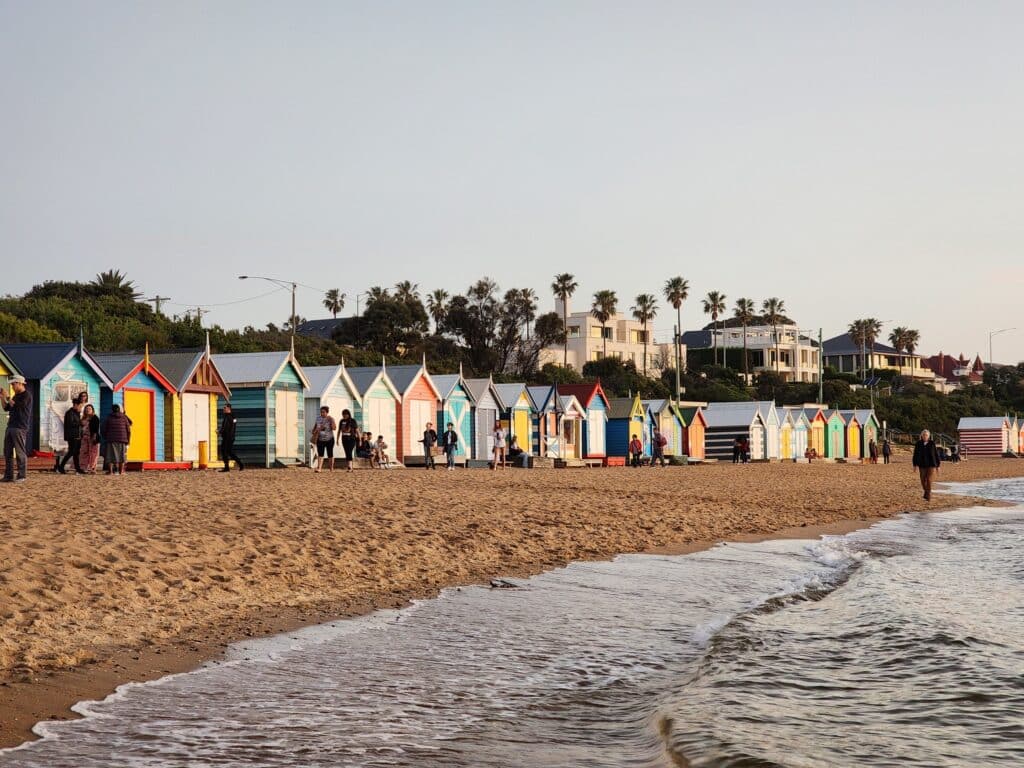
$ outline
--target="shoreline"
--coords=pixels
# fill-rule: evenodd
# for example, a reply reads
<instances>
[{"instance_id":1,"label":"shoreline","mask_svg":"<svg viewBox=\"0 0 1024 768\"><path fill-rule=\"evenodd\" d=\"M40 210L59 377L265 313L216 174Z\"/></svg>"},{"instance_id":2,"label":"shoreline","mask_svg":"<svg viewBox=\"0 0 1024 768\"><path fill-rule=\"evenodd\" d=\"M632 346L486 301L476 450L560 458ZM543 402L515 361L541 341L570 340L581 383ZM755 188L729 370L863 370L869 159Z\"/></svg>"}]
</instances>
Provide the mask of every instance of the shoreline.
<instances>
[{"instance_id":1,"label":"shoreline","mask_svg":"<svg viewBox=\"0 0 1024 768\"><path fill-rule=\"evenodd\" d=\"M123 683L151 681L169 674L185 672L222 657L225 649L234 642L273 635L308 626L367 614L379 609L403 607L412 600L435 597L443 588L485 583L492 577L525 577L563 566L572 561L605 561L623 553L682 555L704 550L722 543L748 543L779 539L816 539L824 535L842 535L906 513L949 510L966 506L997 506L993 501L944 493L927 503L920 499L885 509L881 514L841 514L825 521L813 510L807 510L804 521L793 525L776 525L763 520L751 521L744 531L725 526L722 537L689 538L681 531L656 541L637 541L642 546L608 549L574 546L562 557L549 546L540 559L509 559L499 564L470 563L457 578L442 578L394 589L363 590L345 598L328 598L296 606L266 605L220 617L219 623L191 626L177 635L161 638L147 638L135 644L92 648L94 660L62 669L39 669L17 677L0 675L0 748L12 747L37 738L31 729L40 721L78 718L69 708L79 701L103 699ZM1024 475L1024 465L981 462L976 460L979 471L969 467L942 482ZM563 472L559 476L574 480L588 478L587 474L567 475ZM678 479L687 480L692 474L690 469L681 470ZM718 479L728 478L727 468L714 473ZM609 470L627 477L631 470ZM587 542L587 530L582 530L582 542ZM705 472L706 468L692 468L692 472Z\"/></svg>"}]
</instances>

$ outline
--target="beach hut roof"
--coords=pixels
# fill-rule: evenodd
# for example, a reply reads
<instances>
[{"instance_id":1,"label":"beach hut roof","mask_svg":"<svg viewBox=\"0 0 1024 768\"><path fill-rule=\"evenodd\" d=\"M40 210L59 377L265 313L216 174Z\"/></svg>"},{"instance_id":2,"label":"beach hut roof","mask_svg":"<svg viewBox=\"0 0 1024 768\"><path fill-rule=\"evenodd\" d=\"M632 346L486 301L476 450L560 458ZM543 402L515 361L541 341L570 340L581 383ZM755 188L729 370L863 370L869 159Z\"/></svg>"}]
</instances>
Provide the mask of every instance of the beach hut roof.
<instances>
[{"instance_id":1,"label":"beach hut roof","mask_svg":"<svg viewBox=\"0 0 1024 768\"><path fill-rule=\"evenodd\" d=\"M527 389L525 383L499 383L494 386L506 408L511 408L517 403L520 397Z\"/></svg>"},{"instance_id":2,"label":"beach hut roof","mask_svg":"<svg viewBox=\"0 0 1024 768\"><path fill-rule=\"evenodd\" d=\"M841 411L837 409L828 409L823 411L823 415L827 421L831 420L833 418L837 418L845 424L846 424L847 420Z\"/></svg>"},{"instance_id":3,"label":"beach hut roof","mask_svg":"<svg viewBox=\"0 0 1024 768\"><path fill-rule=\"evenodd\" d=\"M756 402L730 402L726 403L711 403L703 412L706 425L712 427L748 426L758 419L764 421L760 408Z\"/></svg>"},{"instance_id":4,"label":"beach hut roof","mask_svg":"<svg viewBox=\"0 0 1024 768\"><path fill-rule=\"evenodd\" d=\"M527 386L527 392L533 402L535 410L539 412L549 410L553 408L552 397L554 391L554 387L549 385L541 385L537 386Z\"/></svg>"},{"instance_id":5,"label":"beach hut roof","mask_svg":"<svg viewBox=\"0 0 1024 768\"><path fill-rule=\"evenodd\" d=\"M776 406L775 411L780 425L781 425L788 421L792 423L794 420L791 411L781 406Z\"/></svg>"},{"instance_id":6,"label":"beach hut roof","mask_svg":"<svg viewBox=\"0 0 1024 768\"><path fill-rule=\"evenodd\" d=\"M483 399L489 391L500 408L505 409L504 402L497 391L493 382L490 378L473 378L465 380L468 388L476 401Z\"/></svg>"},{"instance_id":7,"label":"beach hut roof","mask_svg":"<svg viewBox=\"0 0 1024 768\"><path fill-rule=\"evenodd\" d=\"M79 344L68 342L57 343L21 344L5 344L3 348L25 379L36 380L42 379L72 358L79 350ZM81 354L83 361L101 380L105 384L112 388L113 384L106 373L90 353L83 348Z\"/></svg>"},{"instance_id":8,"label":"beach hut roof","mask_svg":"<svg viewBox=\"0 0 1024 768\"><path fill-rule=\"evenodd\" d=\"M862 425L861 419L859 418L857 410L850 409L848 410L839 410L840 414L843 418L848 425L851 421L851 420L856 421L858 425Z\"/></svg>"},{"instance_id":9,"label":"beach hut roof","mask_svg":"<svg viewBox=\"0 0 1024 768\"><path fill-rule=\"evenodd\" d=\"M466 384L461 374L442 374L440 375L432 375L431 379L441 394L441 399L448 400L456 388L461 385L473 401L472 394Z\"/></svg>"},{"instance_id":10,"label":"beach hut roof","mask_svg":"<svg viewBox=\"0 0 1024 768\"><path fill-rule=\"evenodd\" d=\"M964 417L959 420L958 426L958 430L971 429L1001 429L1009 423L1005 416L997 416L995 417Z\"/></svg>"},{"instance_id":11,"label":"beach hut roof","mask_svg":"<svg viewBox=\"0 0 1024 768\"><path fill-rule=\"evenodd\" d=\"M316 366L303 368L309 383L310 396L318 399L322 399L327 396L337 380L342 379L351 393L355 396L356 400L361 402L360 394L355 386L344 365L335 365L331 366Z\"/></svg>"},{"instance_id":12,"label":"beach hut roof","mask_svg":"<svg viewBox=\"0 0 1024 768\"><path fill-rule=\"evenodd\" d=\"M415 384L418 378L423 378L439 400L443 397L438 388L423 365L406 365L388 366L386 370L388 376L395 387L399 392L404 397Z\"/></svg>"},{"instance_id":13,"label":"beach hut roof","mask_svg":"<svg viewBox=\"0 0 1024 768\"><path fill-rule=\"evenodd\" d=\"M305 387L309 389L309 383L304 372L288 351L273 351L269 352L241 353L225 353L213 355L212 359L228 385L249 384L257 384L268 385L275 381L289 362L293 364L297 374Z\"/></svg>"},{"instance_id":14,"label":"beach hut roof","mask_svg":"<svg viewBox=\"0 0 1024 768\"><path fill-rule=\"evenodd\" d=\"M581 419L585 420L587 416L586 410L576 396L571 394L561 394L561 386L559 386L559 397L560 411L563 413L575 412Z\"/></svg>"},{"instance_id":15,"label":"beach hut roof","mask_svg":"<svg viewBox=\"0 0 1024 768\"><path fill-rule=\"evenodd\" d=\"M600 396L606 407L609 401L599 381L597 382L581 384L559 385L558 390L560 395L574 395L584 408L589 408L595 397Z\"/></svg>"},{"instance_id":16,"label":"beach hut roof","mask_svg":"<svg viewBox=\"0 0 1024 768\"><path fill-rule=\"evenodd\" d=\"M825 415L823 409L819 408L803 408L802 411L805 417L809 423L815 420L820 414L824 419Z\"/></svg>"},{"instance_id":17,"label":"beach hut roof","mask_svg":"<svg viewBox=\"0 0 1024 768\"><path fill-rule=\"evenodd\" d=\"M401 394L390 378L389 373L390 369L386 369L382 366L371 366L365 367L346 368L347 373L353 383L360 398L364 398L369 391L374 387L377 381L381 380L397 399L401 399Z\"/></svg>"},{"instance_id":18,"label":"beach hut roof","mask_svg":"<svg viewBox=\"0 0 1024 768\"><path fill-rule=\"evenodd\" d=\"M804 408L798 407L784 407L785 410L794 424L794 426L801 420L809 425L809 420Z\"/></svg>"},{"instance_id":19,"label":"beach hut roof","mask_svg":"<svg viewBox=\"0 0 1024 768\"><path fill-rule=\"evenodd\" d=\"M11 358L6 354L2 348L0 348L0 364L12 374L21 374L21 371Z\"/></svg>"},{"instance_id":20,"label":"beach hut roof","mask_svg":"<svg viewBox=\"0 0 1024 768\"><path fill-rule=\"evenodd\" d=\"M121 353L98 353L93 356L107 374L112 383L111 390L119 390L127 384L129 380L139 372L143 370L155 380L167 391L172 393L177 391L172 382L153 364L149 355L145 353L131 352Z\"/></svg>"},{"instance_id":21,"label":"beach hut roof","mask_svg":"<svg viewBox=\"0 0 1024 768\"><path fill-rule=\"evenodd\" d=\"M187 349L153 353L150 356L151 363L175 386L175 390L180 392L190 380L194 371L203 358L205 350L201 349Z\"/></svg>"},{"instance_id":22,"label":"beach hut roof","mask_svg":"<svg viewBox=\"0 0 1024 768\"><path fill-rule=\"evenodd\" d=\"M706 418L703 413L703 409L698 406L687 406L678 408L678 410L683 421L684 425L688 426L692 424L695 419L698 419L706 424Z\"/></svg>"},{"instance_id":23,"label":"beach hut roof","mask_svg":"<svg viewBox=\"0 0 1024 768\"><path fill-rule=\"evenodd\" d=\"M637 409L638 397L632 398L613 398L608 401L608 419L631 418ZM640 409L642 413L643 405L641 400Z\"/></svg>"},{"instance_id":24,"label":"beach hut roof","mask_svg":"<svg viewBox=\"0 0 1024 768\"><path fill-rule=\"evenodd\" d=\"M647 399L642 401L643 405L654 413L659 414L667 409L671 410L672 406L671 401L667 399Z\"/></svg>"}]
</instances>

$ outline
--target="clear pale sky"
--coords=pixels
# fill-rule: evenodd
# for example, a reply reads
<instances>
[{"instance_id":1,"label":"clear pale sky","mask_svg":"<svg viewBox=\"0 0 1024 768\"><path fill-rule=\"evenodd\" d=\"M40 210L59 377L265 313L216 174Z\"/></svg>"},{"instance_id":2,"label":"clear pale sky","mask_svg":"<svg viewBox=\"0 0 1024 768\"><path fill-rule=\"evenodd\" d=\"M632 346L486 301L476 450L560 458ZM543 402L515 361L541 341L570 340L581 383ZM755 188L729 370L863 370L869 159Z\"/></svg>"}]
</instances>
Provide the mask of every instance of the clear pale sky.
<instances>
[{"instance_id":1,"label":"clear pale sky","mask_svg":"<svg viewBox=\"0 0 1024 768\"><path fill-rule=\"evenodd\" d=\"M53 2L0 0L0 293L20 293L47 279L89 279L101 269L120 268L147 294L171 296L170 312L250 298L274 287L235 278L245 272L343 290L354 294L404 279L456 293L484 274L507 287L534 287L549 310L548 287L555 272L576 273L580 308L597 289L614 288L627 311L638 292L658 292L667 276L684 275L692 286L683 326L703 325L698 298L714 288L734 298L779 296L800 326L838 334L854 318L870 315L921 330L922 352L987 353L989 330L1018 326L995 339L997 361L1024 360L1024 88L1022 84L1024 5L1017 2L529 2ZM207 320L229 328L286 320L287 293L211 309ZM315 290L299 291L299 315L326 317ZM662 303L656 336L669 335L675 314Z\"/></svg>"}]
</instances>

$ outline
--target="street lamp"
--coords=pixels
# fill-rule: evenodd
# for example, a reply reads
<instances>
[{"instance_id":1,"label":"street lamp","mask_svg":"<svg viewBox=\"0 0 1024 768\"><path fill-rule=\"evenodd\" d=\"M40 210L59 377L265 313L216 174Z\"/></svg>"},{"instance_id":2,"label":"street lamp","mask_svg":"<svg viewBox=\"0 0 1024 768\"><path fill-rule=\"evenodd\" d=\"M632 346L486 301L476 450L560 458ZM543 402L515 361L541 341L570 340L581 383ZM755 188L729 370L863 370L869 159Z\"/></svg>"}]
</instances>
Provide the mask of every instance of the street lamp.
<instances>
[{"instance_id":1,"label":"street lamp","mask_svg":"<svg viewBox=\"0 0 1024 768\"><path fill-rule=\"evenodd\" d=\"M294 350L294 345L296 330L296 290L299 283L280 280L278 279L260 276L241 275L237 278L241 280L250 279L258 279L270 282L287 289L291 290L291 335L292 347Z\"/></svg>"},{"instance_id":2,"label":"street lamp","mask_svg":"<svg viewBox=\"0 0 1024 768\"><path fill-rule=\"evenodd\" d=\"M1016 328L1005 328L1003 329L995 330L989 332L989 346L990 348L989 363L990 366L993 362L993 347L992 340L994 336L1004 333L1009 331L1016 330Z\"/></svg>"}]
</instances>

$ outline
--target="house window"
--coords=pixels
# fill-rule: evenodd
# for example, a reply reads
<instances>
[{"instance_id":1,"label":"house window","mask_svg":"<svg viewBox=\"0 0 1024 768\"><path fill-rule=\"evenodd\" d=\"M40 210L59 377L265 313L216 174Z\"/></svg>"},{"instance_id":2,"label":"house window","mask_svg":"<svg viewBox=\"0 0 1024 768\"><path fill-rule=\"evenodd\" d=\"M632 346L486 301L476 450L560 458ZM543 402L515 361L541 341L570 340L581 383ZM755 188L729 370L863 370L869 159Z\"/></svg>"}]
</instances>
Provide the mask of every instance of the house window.
<instances>
[{"instance_id":1,"label":"house window","mask_svg":"<svg viewBox=\"0 0 1024 768\"><path fill-rule=\"evenodd\" d=\"M591 353L591 361L599 361L601 358L601 350L596 350Z\"/></svg>"},{"instance_id":2,"label":"house window","mask_svg":"<svg viewBox=\"0 0 1024 768\"><path fill-rule=\"evenodd\" d=\"M571 338L580 338L580 328L578 325L568 326L568 336Z\"/></svg>"},{"instance_id":3,"label":"house window","mask_svg":"<svg viewBox=\"0 0 1024 768\"><path fill-rule=\"evenodd\" d=\"M599 339L603 338L608 339L613 339L613 328L603 328L600 326L590 326L590 337Z\"/></svg>"}]
</instances>

